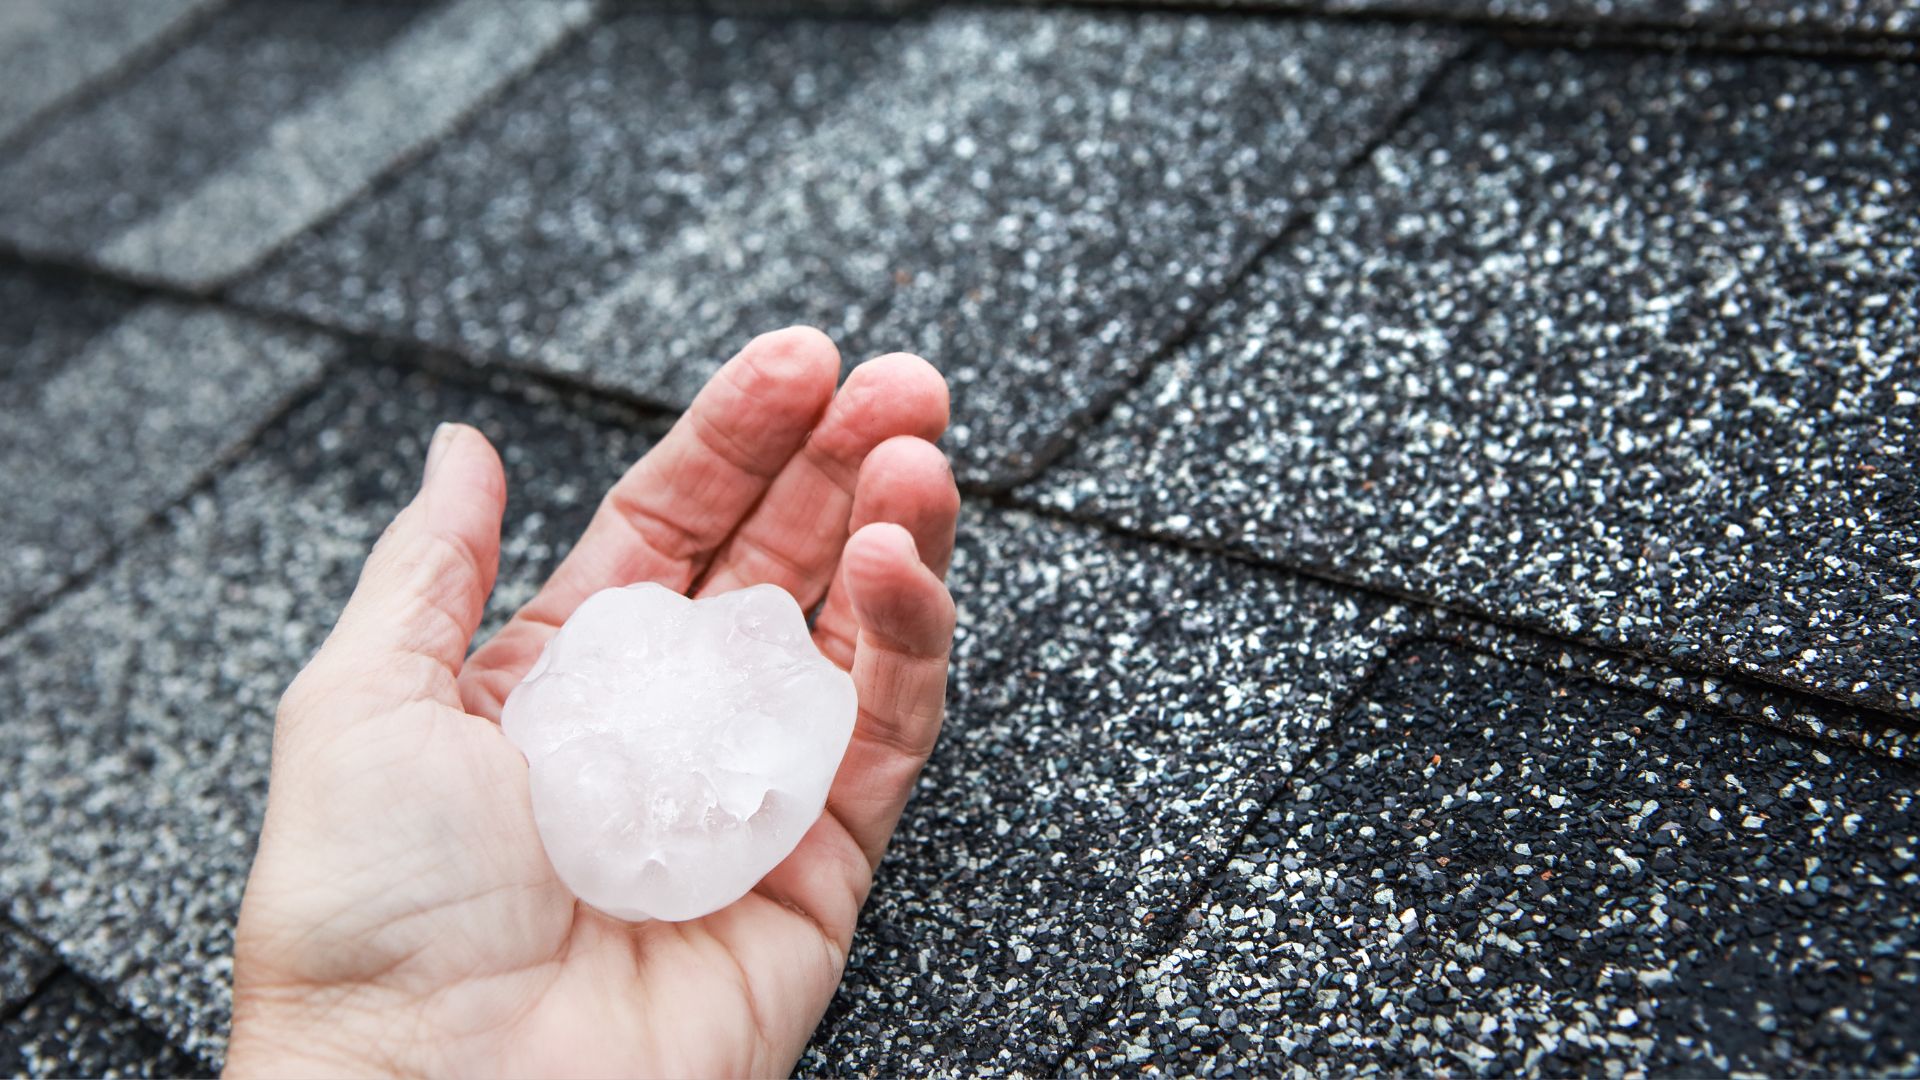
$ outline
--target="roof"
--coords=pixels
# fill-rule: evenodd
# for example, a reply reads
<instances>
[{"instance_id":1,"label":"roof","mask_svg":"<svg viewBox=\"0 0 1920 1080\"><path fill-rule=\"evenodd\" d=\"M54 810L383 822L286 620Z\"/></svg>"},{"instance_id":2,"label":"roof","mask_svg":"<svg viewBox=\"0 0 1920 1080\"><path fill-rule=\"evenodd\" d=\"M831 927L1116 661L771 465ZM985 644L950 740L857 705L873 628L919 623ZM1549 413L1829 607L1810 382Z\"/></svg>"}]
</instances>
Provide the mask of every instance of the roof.
<instances>
[{"instance_id":1,"label":"roof","mask_svg":"<svg viewBox=\"0 0 1920 1080\"><path fill-rule=\"evenodd\" d=\"M473 421L502 448L512 493L493 626L553 567L605 488L747 335L798 321L828 328L850 360L901 348L929 357L953 384L952 453L967 497L952 579L961 614L946 731L874 888L842 989L801 1066L806 1072L1913 1071L1920 1068L1920 822L1914 756L1920 725L1920 302L1920 12L1900 0L1661 4L1580 0L974 6L832 3L643 8L593 4L26 0L0 13L0 766L0 1057L23 1073L207 1072L223 1057L233 921L263 803L273 702L331 625L371 541L407 495L436 421Z\"/></svg>"}]
</instances>

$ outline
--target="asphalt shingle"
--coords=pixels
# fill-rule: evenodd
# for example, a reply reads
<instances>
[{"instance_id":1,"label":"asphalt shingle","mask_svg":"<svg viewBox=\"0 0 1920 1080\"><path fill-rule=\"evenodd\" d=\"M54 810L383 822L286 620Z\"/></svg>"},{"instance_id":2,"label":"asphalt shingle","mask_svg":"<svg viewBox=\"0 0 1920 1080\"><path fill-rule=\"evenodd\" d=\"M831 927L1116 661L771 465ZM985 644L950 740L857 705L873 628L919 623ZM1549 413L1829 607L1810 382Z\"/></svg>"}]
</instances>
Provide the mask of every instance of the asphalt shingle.
<instances>
[{"instance_id":1,"label":"asphalt shingle","mask_svg":"<svg viewBox=\"0 0 1920 1080\"><path fill-rule=\"evenodd\" d=\"M20 924L61 946L67 960L192 1051L214 1061L224 1053L232 927L264 800L273 708L280 693L328 630L373 540L415 487L427 437L440 419L467 419L495 436L508 466L512 500L494 617L525 599L617 474L660 426L619 412L598 422L583 403L529 403L379 369L354 367L264 438L253 456L172 513L167 526L0 644L0 767L12 779L0 796L0 891Z\"/></svg>"},{"instance_id":2,"label":"asphalt shingle","mask_svg":"<svg viewBox=\"0 0 1920 1080\"><path fill-rule=\"evenodd\" d=\"M1501 50L1453 73L1418 116L1318 212L1314 227L1268 262L1192 346L1158 370L1062 468L1025 493L1045 503L1155 531L1202 539L1566 635L1762 677L1879 708L1920 711L1920 509L1910 463L1920 448L1920 227L1920 108L1907 67L1775 59Z\"/></svg>"},{"instance_id":3,"label":"asphalt shingle","mask_svg":"<svg viewBox=\"0 0 1920 1080\"><path fill-rule=\"evenodd\" d=\"M902 31L885 21L778 21L627 11L584 35L389 187L297 243L241 289L244 297L357 330L410 337L471 355L529 357L537 353L570 310L614 288L635 264L726 200L727 193L778 175L780 155L821 120L898 42Z\"/></svg>"},{"instance_id":4,"label":"asphalt shingle","mask_svg":"<svg viewBox=\"0 0 1920 1080\"><path fill-rule=\"evenodd\" d=\"M953 444L965 476L1000 481L1029 468L1085 410L1116 390L1406 104L1461 40L1415 29L1309 22L1002 11L940 15L923 24L775 30L727 20L670 24L664 69L622 75L662 89L692 83L697 122L683 122L679 94L617 99L639 115L598 123L624 52L614 40L588 44L369 205L303 240L241 292L251 301L589 378L667 403L684 404L739 339L793 321L820 324L840 339L851 362L890 349L919 351L945 370L956 387ZM829 53L807 54L827 33L855 39L853 69L885 44L885 57L855 89ZM586 186L635 159L652 170L589 197ZM682 174L694 149L719 162L719 182ZM643 139L668 125L682 129L657 156ZM719 62L680 74L681 59L719 53ZM641 34L647 22L606 27L598 36ZM816 131L816 104L845 95ZM552 285L540 271L573 259ZM603 199L632 191L612 214Z\"/></svg>"},{"instance_id":5,"label":"asphalt shingle","mask_svg":"<svg viewBox=\"0 0 1920 1080\"><path fill-rule=\"evenodd\" d=\"M1267 10L1300 10L1354 14L1389 14L1428 18L1459 19L1525 26L1556 26L1572 28L1690 30L1745 34L1788 34L1797 39L1830 40L1902 39L1920 35L1920 9L1907 0L1592 0L1206 0L1224 7Z\"/></svg>"},{"instance_id":6,"label":"asphalt shingle","mask_svg":"<svg viewBox=\"0 0 1920 1080\"><path fill-rule=\"evenodd\" d=\"M1351 1072L1512 1074L1911 1073L1920 1063L1920 809L1912 769L1591 683L1574 673L1532 667L1428 642L1395 656L1371 690L1330 731L1328 743L1260 816L1217 893L1199 907L1183 942L1141 969L1133 995L1075 1063L1094 1073L1154 1066L1197 1075Z\"/></svg>"},{"instance_id":7,"label":"asphalt shingle","mask_svg":"<svg viewBox=\"0 0 1920 1080\"><path fill-rule=\"evenodd\" d=\"M136 297L128 291L75 275L38 274L14 265L0 265L0 385L9 399L17 400L42 384L104 328L121 318L138 302Z\"/></svg>"},{"instance_id":8,"label":"asphalt shingle","mask_svg":"<svg viewBox=\"0 0 1920 1080\"><path fill-rule=\"evenodd\" d=\"M857 935L849 972L802 1066L803 1071L874 1075L1051 1070L1167 924L1225 857L1245 818L1329 724L1350 684L1417 618L1395 605L1206 556L1112 538L1094 530L1019 515L968 513L952 575L961 614L944 735L897 832Z\"/></svg>"},{"instance_id":9,"label":"asphalt shingle","mask_svg":"<svg viewBox=\"0 0 1920 1080\"><path fill-rule=\"evenodd\" d=\"M520 7L497 0L453 0L432 8L336 1L292 6L250 3L225 14L156 69L61 125L0 169L0 237L36 253L94 261L127 275L197 288L215 286L344 203L384 170L415 152L587 19L593 8L583 0Z\"/></svg>"},{"instance_id":10,"label":"asphalt shingle","mask_svg":"<svg viewBox=\"0 0 1920 1080\"><path fill-rule=\"evenodd\" d=\"M14 279L0 289L18 299L44 301L26 310L31 326L7 326L6 359L0 362L0 459L15 464L0 471L0 549L0 622L8 621L100 558L112 544L189 489L322 372L331 344L310 335L281 331L224 311L155 301L130 308L124 298L84 288L26 285Z\"/></svg>"},{"instance_id":11,"label":"asphalt shingle","mask_svg":"<svg viewBox=\"0 0 1920 1080\"><path fill-rule=\"evenodd\" d=\"M194 17L215 6L218 0L146 0L140 4L118 0L12 0L0 9L0 71L6 72L6 92L0 95L0 144L19 133L52 106L190 25Z\"/></svg>"},{"instance_id":12,"label":"asphalt shingle","mask_svg":"<svg viewBox=\"0 0 1920 1080\"><path fill-rule=\"evenodd\" d=\"M168 1044L164 1038L68 971L55 975L21 1011L0 1021L0 1072L24 1076L149 1077L192 1077L212 1075L205 1064Z\"/></svg>"},{"instance_id":13,"label":"asphalt shingle","mask_svg":"<svg viewBox=\"0 0 1920 1080\"><path fill-rule=\"evenodd\" d=\"M0 918L0 1016L12 1016L58 967L58 961L37 941L6 920Z\"/></svg>"},{"instance_id":14,"label":"asphalt shingle","mask_svg":"<svg viewBox=\"0 0 1920 1080\"><path fill-rule=\"evenodd\" d=\"M1746 45L1911 57L1920 10L1905 0L1220 0L1245 12L939 9L920 0L740 1L760 17L553 2L0 2L0 245L50 257L0 275L0 917L0 1074L200 1073L224 1055L232 926L263 803L273 703L329 626L377 532L411 492L435 422L473 420L501 445L513 495L490 627L532 594L610 482L668 423L597 395L680 405L750 333L799 320L831 329L851 362L890 348L926 353L955 384L953 445L965 480L1018 490L1017 499L1078 520L970 506L952 576L960 613L946 731L877 879L845 980L800 1067L807 1073L1348 1072L1920 1072L1920 807L1915 804L1919 634L1920 112L1911 66L1741 54ZM220 298L394 341L369 364L319 334L151 294L223 286ZM1540 51L1520 43L1592 30L1609 40L1678 41L1731 51ZM607 392L559 395L548 373Z\"/></svg>"}]
</instances>

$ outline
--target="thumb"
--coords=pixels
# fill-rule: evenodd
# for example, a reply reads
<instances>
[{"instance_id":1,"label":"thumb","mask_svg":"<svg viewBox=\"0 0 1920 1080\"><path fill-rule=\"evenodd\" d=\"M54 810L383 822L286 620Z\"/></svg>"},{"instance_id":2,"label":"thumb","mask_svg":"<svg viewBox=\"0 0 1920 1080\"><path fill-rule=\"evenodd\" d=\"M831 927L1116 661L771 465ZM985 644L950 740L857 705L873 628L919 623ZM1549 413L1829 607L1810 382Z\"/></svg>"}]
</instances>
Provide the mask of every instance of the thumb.
<instances>
[{"instance_id":1,"label":"thumb","mask_svg":"<svg viewBox=\"0 0 1920 1080\"><path fill-rule=\"evenodd\" d=\"M498 455L484 435L465 424L442 424L431 439L420 490L381 535L363 568L357 586L334 629L309 668L332 673L330 683L387 698L392 705L417 700L458 701L455 680L484 611L497 571L506 482Z\"/></svg>"}]
</instances>

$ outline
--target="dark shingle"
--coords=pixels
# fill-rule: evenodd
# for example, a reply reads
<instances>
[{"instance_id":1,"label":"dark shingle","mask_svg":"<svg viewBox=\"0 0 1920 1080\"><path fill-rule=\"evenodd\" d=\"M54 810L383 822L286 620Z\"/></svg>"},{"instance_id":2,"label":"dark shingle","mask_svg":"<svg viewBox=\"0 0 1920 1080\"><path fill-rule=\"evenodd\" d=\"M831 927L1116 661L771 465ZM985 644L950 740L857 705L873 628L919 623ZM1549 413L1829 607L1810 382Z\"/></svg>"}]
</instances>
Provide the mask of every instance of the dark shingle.
<instances>
[{"instance_id":1,"label":"dark shingle","mask_svg":"<svg viewBox=\"0 0 1920 1080\"><path fill-rule=\"evenodd\" d=\"M1754 674L1882 709L1919 710L1920 508L1910 463L1920 446L1920 264L1920 108L1906 67L1606 53L1499 53L1453 74L1415 121L1318 212L1314 229L1271 260L1193 345L1159 370L1064 467L1029 492L1046 502L1153 530L1207 539L1586 640Z\"/></svg>"},{"instance_id":2,"label":"dark shingle","mask_svg":"<svg viewBox=\"0 0 1920 1080\"><path fill-rule=\"evenodd\" d=\"M1919 805L1910 769L1586 682L1576 673L1543 670L1431 643L1401 653L1250 831L1219 891L1200 906L1182 943L1145 965L1119 1018L1095 1035L1077 1064L1096 1073L1154 1065L1182 1074L1211 1074L1218 1066L1272 1076L1336 1063L1345 1072L1516 1074L1904 1074L1920 1065Z\"/></svg>"},{"instance_id":3,"label":"dark shingle","mask_svg":"<svg viewBox=\"0 0 1920 1080\"><path fill-rule=\"evenodd\" d=\"M19 401L45 383L95 335L127 313L138 300L127 291L78 276L37 273L9 264L0 266L0 388L6 400Z\"/></svg>"},{"instance_id":4,"label":"dark shingle","mask_svg":"<svg viewBox=\"0 0 1920 1080\"><path fill-rule=\"evenodd\" d=\"M633 265L712 212L734 190L764 184L783 151L841 104L845 93L897 46L902 32L885 22L730 20L634 11L620 15L574 44L393 185L293 246L242 290L245 296L349 328L412 337L477 355L533 356L555 333L566 313L617 286Z\"/></svg>"},{"instance_id":5,"label":"dark shingle","mask_svg":"<svg viewBox=\"0 0 1920 1080\"><path fill-rule=\"evenodd\" d=\"M1909 0L1601 0L1201 0L1225 8L1271 11L1299 10L1330 13L1403 15L1419 18L1460 19L1525 27L1540 26L1603 30L1690 30L1737 34L1784 34L1796 41L1895 41L1920 35L1920 10Z\"/></svg>"},{"instance_id":6,"label":"dark shingle","mask_svg":"<svg viewBox=\"0 0 1920 1080\"><path fill-rule=\"evenodd\" d=\"M411 5L358 4L322 1L288 6L252 0L219 15L200 34L139 80L68 118L0 165L0 236L28 248L71 256L81 256L186 194L267 133L273 121L323 93L342 69L378 51L423 10Z\"/></svg>"},{"instance_id":7,"label":"dark shingle","mask_svg":"<svg viewBox=\"0 0 1920 1080\"><path fill-rule=\"evenodd\" d=\"M1049 1071L1202 882L1219 865L1247 815L1319 736L1352 683L1412 620L1404 610L1333 588L1022 515L969 513L964 520L952 581L961 612L946 728L886 859L859 930L849 972L801 1070L867 1075Z\"/></svg>"},{"instance_id":8,"label":"dark shingle","mask_svg":"<svg viewBox=\"0 0 1920 1080\"><path fill-rule=\"evenodd\" d=\"M1002 480L1027 468L1084 410L1118 388L1316 190L1369 141L1460 43L1452 36L1336 23L1004 12L949 14L893 30L767 27L723 21L667 24L664 73L609 74L626 61L618 40L595 40L373 204L311 238L242 292L250 299L569 373L681 404L732 350L758 331L795 322L818 323L840 338L850 361L896 349L922 352L947 372L955 388L954 446L967 476ZM611 208L585 187L637 163L610 191L628 194ZM845 80L884 43L886 57L855 90ZM826 46L850 37L854 62L843 69ZM649 22L608 27L600 36L641 34ZM634 114L599 122L612 100ZM716 162L706 173L687 169L704 154ZM614 97L630 81L650 92ZM832 121L813 129L828 102Z\"/></svg>"}]
</instances>

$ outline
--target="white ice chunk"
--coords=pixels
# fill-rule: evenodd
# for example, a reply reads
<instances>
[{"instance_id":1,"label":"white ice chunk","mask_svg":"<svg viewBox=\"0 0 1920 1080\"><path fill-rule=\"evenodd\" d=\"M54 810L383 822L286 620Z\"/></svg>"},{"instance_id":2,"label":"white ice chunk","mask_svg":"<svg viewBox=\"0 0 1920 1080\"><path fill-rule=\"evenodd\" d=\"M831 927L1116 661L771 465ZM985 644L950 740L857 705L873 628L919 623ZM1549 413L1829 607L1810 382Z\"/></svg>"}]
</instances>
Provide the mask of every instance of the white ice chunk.
<instances>
[{"instance_id":1,"label":"white ice chunk","mask_svg":"<svg viewBox=\"0 0 1920 1080\"><path fill-rule=\"evenodd\" d=\"M788 855L817 820L853 729L858 704L851 678L817 652L795 599L777 586L762 585L696 601L656 584L640 584L598 592L584 602L560 629L502 709L502 730L529 760L532 802L537 827L554 868L576 896L606 913L628 920L688 920L719 910L743 896Z\"/></svg>"}]
</instances>

